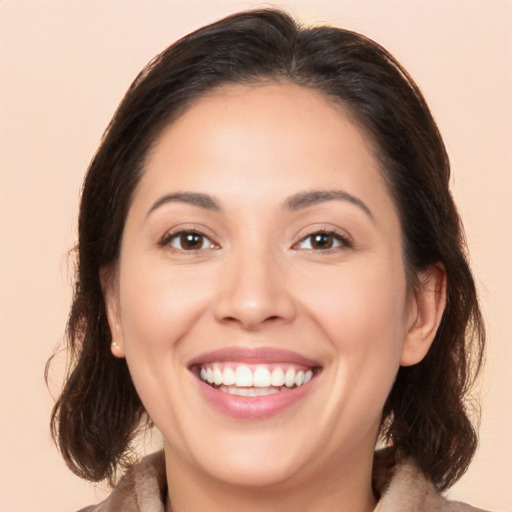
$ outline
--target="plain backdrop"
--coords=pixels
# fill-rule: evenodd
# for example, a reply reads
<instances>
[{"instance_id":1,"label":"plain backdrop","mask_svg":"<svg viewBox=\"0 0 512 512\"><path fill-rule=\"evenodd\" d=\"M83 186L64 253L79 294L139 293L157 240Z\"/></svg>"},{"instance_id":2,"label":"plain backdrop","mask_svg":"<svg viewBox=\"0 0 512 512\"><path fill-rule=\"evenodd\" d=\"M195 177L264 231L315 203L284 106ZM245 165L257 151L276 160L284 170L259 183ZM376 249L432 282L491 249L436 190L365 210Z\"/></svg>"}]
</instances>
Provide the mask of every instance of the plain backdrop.
<instances>
[{"instance_id":1,"label":"plain backdrop","mask_svg":"<svg viewBox=\"0 0 512 512\"><path fill-rule=\"evenodd\" d=\"M128 85L146 62L175 39L208 22L238 10L270 4L230 0L130 1L42 1L0 0L0 344L0 512L70 512L101 499L106 489L85 484L68 471L50 440L48 421L53 399L43 380L44 363L61 341L71 294L72 261L67 255L75 240L77 206L82 178L103 131ZM483 409L480 449L467 475L449 492L452 497L500 511L512 511L512 340L512 3L507 0L299 0L273 2L308 23L328 22L364 33L384 45L404 64L423 90L442 131L454 166L453 189L463 218L487 324L489 346L486 369L478 388ZM65 357L58 357L51 377L51 392L57 393Z\"/></svg>"}]
</instances>

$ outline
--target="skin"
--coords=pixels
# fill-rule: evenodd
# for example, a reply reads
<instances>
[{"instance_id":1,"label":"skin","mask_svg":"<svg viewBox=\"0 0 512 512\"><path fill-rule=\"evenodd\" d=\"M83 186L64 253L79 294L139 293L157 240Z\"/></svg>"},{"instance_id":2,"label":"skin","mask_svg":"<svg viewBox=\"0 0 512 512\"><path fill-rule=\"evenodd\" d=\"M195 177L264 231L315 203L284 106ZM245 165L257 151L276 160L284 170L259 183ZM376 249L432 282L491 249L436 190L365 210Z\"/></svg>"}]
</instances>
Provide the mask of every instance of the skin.
<instances>
[{"instance_id":1,"label":"skin","mask_svg":"<svg viewBox=\"0 0 512 512\"><path fill-rule=\"evenodd\" d=\"M399 218L366 138L345 112L318 93L291 84L226 87L195 102L180 118L166 128L151 151L127 217L117 272L103 274L110 326L116 343L111 350L118 357L126 357L134 383L148 413L164 436L170 501L168 511L274 510L290 511L371 511L377 503L371 488L372 457L380 423L382 409L400 365L416 364L424 357L434 337L444 308L445 278L442 266L436 265L420 276L423 284L415 293L408 293L403 259ZM276 416L262 420L242 420L229 417L214 409L198 390L197 379L188 368L189 361L203 353L227 347L264 347L287 349L318 362L323 369L311 382L311 389L300 401ZM339 198L291 209L286 204L297 193L339 190L362 203ZM216 211L178 200L162 202L161 197L179 192L209 194L220 207ZM195 251L184 245L177 232L187 229L204 235ZM311 235L321 230L336 233L327 237L329 248L312 244Z\"/></svg>"}]
</instances>

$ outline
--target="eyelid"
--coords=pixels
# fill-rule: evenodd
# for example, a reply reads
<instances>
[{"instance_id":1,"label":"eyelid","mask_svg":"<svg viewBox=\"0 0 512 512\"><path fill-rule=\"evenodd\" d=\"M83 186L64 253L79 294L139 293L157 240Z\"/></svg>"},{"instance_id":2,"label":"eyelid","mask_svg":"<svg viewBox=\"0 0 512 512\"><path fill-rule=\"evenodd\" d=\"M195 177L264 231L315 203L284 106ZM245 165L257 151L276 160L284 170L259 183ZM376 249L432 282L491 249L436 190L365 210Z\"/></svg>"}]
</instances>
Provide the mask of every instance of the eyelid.
<instances>
[{"instance_id":1,"label":"eyelid","mask_svg":"<svg viewBox=\"0 0 512 512\"><path fill-rule=\"evenodd\" d=\"M187 226L177 226L166 231L162 237L158 240L157 245L162 248L168 247L176 252L191 253L220 248L219 244L215 241L213 236L205 233L207 230L196 225L189 225ZM210 242L211 246L194 250L194 249L189 250L181 249L171 246L171 242L178 237L185 234L197 234Z\"/></svg>"},{"instance_id":2,"label":"eyelid","mask_svg":"<svg viewBox=\"0 0 512 512\"><path fill-rule=\"evenodd\" d=\"M292 249L327 253L346 249L354 248L354 242L351 236L347 233L341 230L331 227L327 228L323 227L310 230L306 233L303 233L293 242ZM339 243L337 246L325 249L306 248L302 249L298 246L309 238L319 234L333 236Z\"/></svg>"}]
</instances>

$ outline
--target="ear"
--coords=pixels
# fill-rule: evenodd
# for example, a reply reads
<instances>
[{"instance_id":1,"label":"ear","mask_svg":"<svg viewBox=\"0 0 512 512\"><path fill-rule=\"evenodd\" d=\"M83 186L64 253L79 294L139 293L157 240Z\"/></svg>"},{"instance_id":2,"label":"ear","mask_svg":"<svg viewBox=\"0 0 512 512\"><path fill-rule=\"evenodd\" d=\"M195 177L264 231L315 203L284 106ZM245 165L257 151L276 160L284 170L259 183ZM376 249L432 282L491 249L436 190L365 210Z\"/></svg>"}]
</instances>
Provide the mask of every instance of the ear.
<instances>
[{"instance_id":1,"label":"ear","mask_svg":"<svg viewBox=\"0 0 512 512\"><path fill-rule=\"evenodd\" d=\"M103 292L108 322L112 338L111 349L112 354L116 357L121 358L125 357L124 343L120 311L119 290L119 285L118 272L114 269L104 269L100 270L100 280Z\"/></svg>"},{"instance_id":2,"label":"ear","mask_svg":"<svg viewBox=\"0 0 512 512\"><path fill-rule=\"evenodd\" d=\"M445 267L439 262L419 274L419 286L415 293L411 310L408 330L404 342L400 362L400 366L410 366L419 363L426 355L434 339L442 318L446 303L446 291L447 283Z\"/></svg>"}]
</instances>

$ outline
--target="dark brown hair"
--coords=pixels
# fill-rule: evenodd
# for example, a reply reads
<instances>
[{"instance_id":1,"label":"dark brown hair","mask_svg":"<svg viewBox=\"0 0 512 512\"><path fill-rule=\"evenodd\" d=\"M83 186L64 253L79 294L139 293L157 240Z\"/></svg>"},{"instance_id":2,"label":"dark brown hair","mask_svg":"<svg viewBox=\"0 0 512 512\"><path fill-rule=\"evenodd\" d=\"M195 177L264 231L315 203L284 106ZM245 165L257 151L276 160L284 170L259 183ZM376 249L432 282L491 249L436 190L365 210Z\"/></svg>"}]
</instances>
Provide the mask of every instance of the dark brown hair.
<instances>
[{"instance_id":1,"label":"dark brown hair","mask_svg":"<svg viewBox=\"0 0 512 512\"><path fill-rule=\"evenodd\" d=\"M235 14L184 37L155 58L135 79L111 121L85 178L79 216L78 260L74 297L67 328L67 338L72 359L65 384L52 413L52 432L68 465L76 474L93 481L114 477L116 470L131 462L129 445L146 414L130 378L125 360L118 360L109 353L111 340L99 272L117 263L125 219L147 155L162 130L194 100L222 85L260 83L264 81L288 82L319 91L346 108L371 141L399 213L402 228L404 259L410 285L416 286L418 272L440 261L446 269L448 284L446 310L429 354L418 365L401 368L384 409L382 435L388 444L412 456L423 470L441 490L453 484L465 471L476 449L476 434L468 418L466 396L482 361L484 330L474 283L466 258L462 226L449 190L449 161L439 131L417 86L395 59L378 44L354 32L326 26L302 28L286 14L272 9Z\"/></svg>"}]
</instances>

